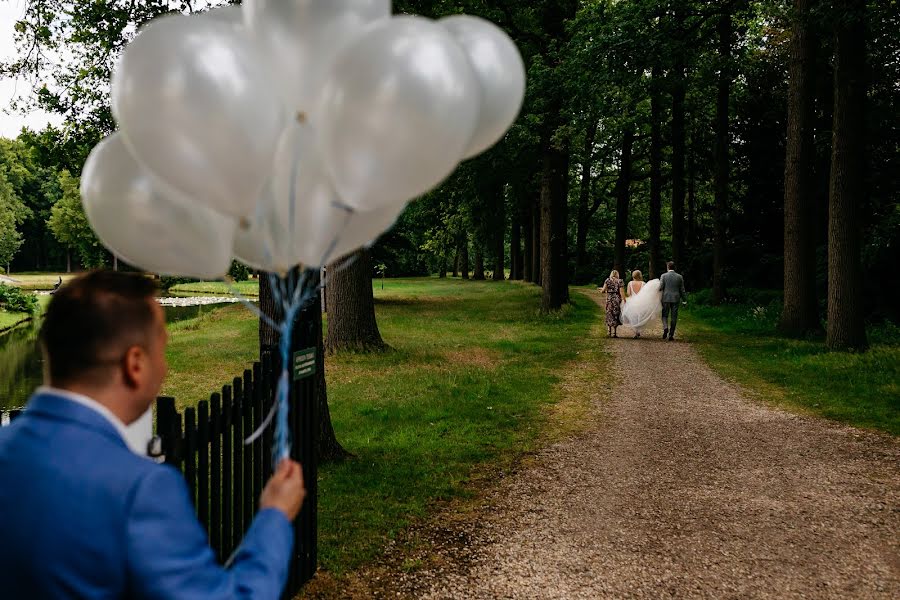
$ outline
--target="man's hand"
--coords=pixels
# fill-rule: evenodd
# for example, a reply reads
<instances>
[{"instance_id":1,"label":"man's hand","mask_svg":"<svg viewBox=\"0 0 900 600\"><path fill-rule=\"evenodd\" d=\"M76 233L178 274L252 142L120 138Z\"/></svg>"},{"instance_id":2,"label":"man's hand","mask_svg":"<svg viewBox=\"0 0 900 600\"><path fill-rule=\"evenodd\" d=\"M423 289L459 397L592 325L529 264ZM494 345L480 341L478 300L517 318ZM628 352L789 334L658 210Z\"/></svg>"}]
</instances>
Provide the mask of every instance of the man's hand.
<instances>
[{"instance_id":1,"label":"man's hand","mask_svg":"<svg viewBox=\"0 0 900 600\"><path fill-rule=\"evenodd\" d=\"M266 485L260 496L260 509L275 508L283 512L290 521L294 520L299 512L306 494L303 482L302 466L291 459L284 459Z\"/></svg>"}]
</instances>

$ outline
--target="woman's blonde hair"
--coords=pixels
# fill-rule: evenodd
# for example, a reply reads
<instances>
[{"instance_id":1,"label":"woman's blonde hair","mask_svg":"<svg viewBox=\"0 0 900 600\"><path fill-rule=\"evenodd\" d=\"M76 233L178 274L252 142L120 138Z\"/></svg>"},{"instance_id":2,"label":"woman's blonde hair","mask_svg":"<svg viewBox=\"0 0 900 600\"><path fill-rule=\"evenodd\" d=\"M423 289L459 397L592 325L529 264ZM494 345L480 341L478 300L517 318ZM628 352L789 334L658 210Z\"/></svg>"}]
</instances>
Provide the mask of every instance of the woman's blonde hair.
<instances>
[{"instance_id":1,"label":"woman's blonde hair","mask_svg":"<svg viewBox=\"0 0 900 600\"><path fill-rule=\"evenodd\" d=\"M642 274L640 270L637 270L633 271L632 276L633 279L638 281L642 281Z\"/></svg>"},{"instance_id":2,"label":"woman's blonde hair","mask_svg":"<svg viewBox=\"0 0 900 600\"><path fill-rule=\"evenodd\" d=\"M619 273L616 269L612 270L609 276L610 279L618 279L619 277Z\"/></svg>"}]
</instances>

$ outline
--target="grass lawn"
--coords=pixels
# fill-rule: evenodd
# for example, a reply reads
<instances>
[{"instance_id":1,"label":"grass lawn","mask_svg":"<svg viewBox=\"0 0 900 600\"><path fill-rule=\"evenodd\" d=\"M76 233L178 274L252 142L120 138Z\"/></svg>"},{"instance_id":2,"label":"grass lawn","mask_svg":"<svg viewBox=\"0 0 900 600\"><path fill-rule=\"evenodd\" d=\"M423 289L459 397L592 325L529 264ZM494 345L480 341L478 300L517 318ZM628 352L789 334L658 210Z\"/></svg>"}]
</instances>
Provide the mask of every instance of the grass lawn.
<instances>
[{"instance_id":1,"label":"grass lawn","mask_svg":"<svg viewBox=\"0 0 900 600\"><path fill-rule=\"evenodd\" d=\"M178 294L211 295L233 295L233 291L231 287L223 282L195 282L191 283L181 284L172 287L169 291ZM248 280L232 284L239 293L245 296L255 297L258 296L258 281L254 280Z\"/></svg>"},{"instance_id":2,"label":"grass lawn","mask_svg":"<svg viewBox=\"0 0 900 600\"><path fill-rule=\"evenodd\" d=\"M870 330L871 349L864 354L828 352L822 340L794 340L778 336L774 330L775 315L770 310L734 305L714 308L688 306L680 316L679 326L687 339L695 343L711 366L725 376L743 385L762 399L784 407L822 416L856 426L881 430L900 436L900 336L896 330L885 327Z\"/></svg>"},{"instance_id":3,"label":"grass lawn","mask_svg":"<svg viewBox=\"0 0 900 600\"><path fill-rule=\"evenodd\" d=\"M602 363L605 355L587 339L588 331L597 318L597 306L589 299L574 293L574 305L553 318L538 315L540 289L511 282L499 283L433 279L387 280L382 292L380 279L375 282L376 307L381 334L393 350L379 355L351 354L327 358L327 373L330 411L338 439L355 457L342 463L325 465L320 469L319 557L322 567L338 574L374 558L388 538L441 502L471 494L473 479L486 476L486 465L504 464L534 447L540 434L566 433L550 422L558 418L563 393L556 385L578 352L591 352L590 359ZM238 374L253 358L256 342L256 320L241 306L228 306L204 316L199 324L189 321L171 326L170 379L164 391L192 404ZM583 412L576 406L566 409L566 418L578 420Z\"/></svg>"},{"instance_id":4,"label":"grass lawn","mask_svg":"<svg viewBox=\"0 0 900 600\"><path fill-rule=\"evenodd\" d=\"M8 276L17 282L8 284L19 287L24 290L30 290L34 291L41 290L52 290L61 276L64 283L77 276L77 273L68 274L66 273L14 273Z\"/></svg>"}]
</instances>

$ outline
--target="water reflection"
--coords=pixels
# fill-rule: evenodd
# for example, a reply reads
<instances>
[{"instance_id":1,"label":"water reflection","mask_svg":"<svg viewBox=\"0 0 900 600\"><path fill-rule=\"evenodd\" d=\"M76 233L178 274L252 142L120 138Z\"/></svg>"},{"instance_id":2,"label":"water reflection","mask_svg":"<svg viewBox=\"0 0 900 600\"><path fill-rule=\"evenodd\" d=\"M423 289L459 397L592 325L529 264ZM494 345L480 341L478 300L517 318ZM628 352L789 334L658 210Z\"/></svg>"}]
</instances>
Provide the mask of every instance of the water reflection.
<instances>
[{"instance_id":1,"label":"water reflection","mask_svg":"<svg viewBox=\"0 0 900 600\"><path fill-rule=\"evenodd\" d=\"M0 409L14 408L23 406L36 387L42 383L43 362L38 343L39 324L35 321L24 325L0 336ZM199 315L214 310L223 305L209 305L205 306L164 306L167 322L172 323L198 317Z\"/></svg>"}]
</instances>

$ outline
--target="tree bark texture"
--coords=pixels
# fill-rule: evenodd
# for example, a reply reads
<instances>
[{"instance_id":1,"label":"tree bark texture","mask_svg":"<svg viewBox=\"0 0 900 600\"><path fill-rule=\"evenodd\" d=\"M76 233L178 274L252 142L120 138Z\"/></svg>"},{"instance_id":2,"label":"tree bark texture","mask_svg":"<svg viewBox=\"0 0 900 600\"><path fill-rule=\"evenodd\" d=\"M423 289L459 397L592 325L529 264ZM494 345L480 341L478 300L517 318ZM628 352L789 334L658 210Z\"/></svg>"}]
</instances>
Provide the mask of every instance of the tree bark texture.
<instances>
[{"instance_id":1,"label":"tree bark texture","mask_svg":"<svg viewBox=\"0 0 900 600\"><path fill-rule=\"evenodd\" d=\"M543 162L541 192L541 246L542 312L547 313L561 308L568 300L567 190L569 156L567 150L552 145L548 139Z\"/></svg>"},{"instance_id":2,"label":"tree bark texture","mask_svg":"<svg viewBox=\"0 0 900 600\"><path fill-rule=\"evenodd\" d=\"M511 220L510 243L510 280L523 280L522 263L521 234L521 226L519 213L515 212Z\"/></svg>"},{"instance_id":3,"label":"tree bark texture","mask_svg":"<svg viewBox=\"0 0 900 600\"><path fill-rule=\"evenodd\" d=\"M662 109L662 92L660 88L661 68L657 65L653 65L650 89L651 119L650 177L649 249L649 259L648 280L656 278L659 274L662 264L660 244L661 230L662 158L662 138L661 131Z\"/></svg>"},{"instance_id":4,"label":"tree bark texture","mask_svg":"<svg viewBox=\"0 0 900 600\"><path fill-rule=\"evenodd\" d=\"M492 277L492 281L504 281L506 277L505 268L505 245L506 217L505 186L501 184L494 189L495 215L494 214L495 221L493 229L493 253L494 261Z\"/></svg>"},{"instance_id":5,"label":"tree bark texture","mask_svg":"<svg viewBox=\"0 0 900 600\"><path fill-rule=\"evenodd\" d=\"M582 151L581 175L576 230L576 283L586 283L590 272L590 268L586 245L590 219L590 205L592 185L592 179L591 172L593 164L593 153L599 121L597 117L591 114L585 133L584 145Z\"/></svg>"},{"instance_id":6,"label":"tree bark texture","mask_svg":"<svg viewBox=\"0 0 900 600\"><path fill-rule=\"evenodd\" d=\"M632 172L634 133L633 126L629 124L624 131L621 152L620 167L615 186L616 208L616 217L614 267L624 278L625 266L625 246L628 230L630 195L630 187Z\"/></svg>"},{"instance_id":7,"label":"tree bark texture","mask_svg":"<svg viewBox=\"0 0 900 600\"><path fill-rule=\"evenodd\" d=\"M840 0L835 3L836 14L833 130L829 204L828 248L828 318L826 346L833 350L864 350L868 347L859 284L862 278L860 250L859 209L864 200L865 120L865 0Z\"/></svg>"},{"instance_id":8,"label":"tree bark texture","mask_svg":"<svg viewBox=\"0 0 900 600\"><path fill-rule=\"evenodd\" d=\"M717 27L720 68L717 86L715 138L715 187L713 281L712 300L715 305L721 303L725 297L726 226L728 209L729 181L730 166L729 161L729 108L731 81L731 59L733 28L732 15L726 9L718 19Z\"/></svg>"},{"instance_id":9,"label":"tree bark texture","mask_svg":"<svg viewBox=\"0 0 900 600\"><path fill-rule=\"evenodd\" d=\"M532 214L532 272L533 282L540 286L542 285L542 269L541 265L542 257L542 206L541 201L542 195L538 195L534 204Z\"/></svg>"},{"instance_id":10,"label":"tree bark texture","mask_svg":"<svg viewBox=\"0 0 900 600\"><path fill-rule=\"evenodd\" d=\"M485 280L483 245L477 241L474 245L474 255L473 278L475 280Z\"/></svg>"},{"instance_id":11,"label":"tree bark texture","mask_svg":"<svg viewBox=\"0 0 900 600\"><path fill-rule=\"evenodd\" d=\"M784 302L779 328L783 334L800 336L819 328L815 275L815 207L813 182L814 154L815 63L816 41L810 15L815 0L795 0L789 69L788 111L785 171L784 222Z\"/></svg>"},{"instance_id":12,"label":"tree bark texture","mask_svg":"<svg viewBox=\"0 0 900 600\"><path fill-rule=\"evenodd\" d=\"M698 217L697 209L696 186L696 170L694 153L688 149L687 154L687 180L688 188L687 192L688 204L687 239L687 245L694 247L698 242L698 225L697 221Z\"/></svg>"},{"instance_id":13,"label":"tree bark texture","mask_svg":"<svg viewBox=\"0 0 900 600\"><path fill-rule=\"evenodd\" d=\"M326 293L328 310L328 328L325 346L327 354L334 354L343 351L355 351L359 352L382 351L387 348L380 334L376 320L372 282L372 270L370 253L362 248L348 258L330 265L327 270Z\"/></svg>"},{"instance_id":14,"label":"tree bark texture","mask_svg":"<svg viewBox=\"0 0 900 600\"><path fill-rule=\"evenodd\" d=\"M685 114L686 80L684 16L679 3L676 2L675 19L676 38L674 48L672 78L672 176L672 258L678 265L683 261L685 246L685 147Z\"/></svg>"},{"instance_id":15,"label":"tree bark texture","mask_svg":"<svg viewBox=\"0 0 900 600\"><path fill-rule=\"evenodd\" d=\"M533 269L533 253L534 249L533 238L533 217L534 207L530 203L524 213L523 228L523 279L527 282L534 282Z\"/></svg>"},{"instance_id":16,"label":"tree bark texture","mask_svg":"<svg viewBox=\"0 0 900 600\"><path fill-rule=\"evenodd\" d=\"M469 258L469 245L468 234L464 234L460 243L460 270L462 279L467 280L470 278L470 273L469 269L470 265Z\"/></svg>"}]
</instances>

